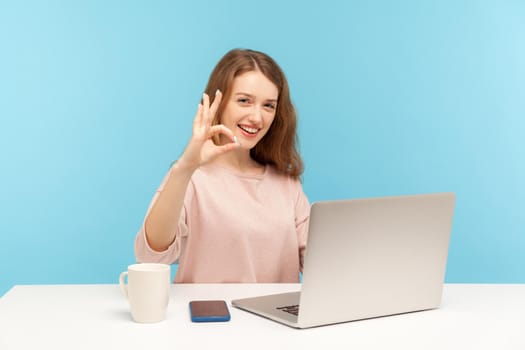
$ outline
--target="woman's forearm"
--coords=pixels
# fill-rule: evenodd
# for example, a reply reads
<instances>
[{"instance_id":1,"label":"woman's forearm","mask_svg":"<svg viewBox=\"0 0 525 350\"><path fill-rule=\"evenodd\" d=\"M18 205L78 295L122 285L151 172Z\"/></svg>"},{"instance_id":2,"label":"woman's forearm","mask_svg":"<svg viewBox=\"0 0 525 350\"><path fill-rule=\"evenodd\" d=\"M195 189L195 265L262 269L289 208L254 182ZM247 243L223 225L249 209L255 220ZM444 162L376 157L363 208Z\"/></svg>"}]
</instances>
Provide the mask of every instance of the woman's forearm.
<instances>
[{"instance_id":1,"label":"woman's forearm","mask_svg":"<svg viewBox=\"0 0 525 350\"><path fill-rule=\"evenodd\" d=\"M145 231L149 246L156 251L165 251L175 239L180 216L183 205L185 193L192 175L195 169L183 166L178 160L171 168L165 185L147 216L145 220Z\"/></svg>"}]
</instances>

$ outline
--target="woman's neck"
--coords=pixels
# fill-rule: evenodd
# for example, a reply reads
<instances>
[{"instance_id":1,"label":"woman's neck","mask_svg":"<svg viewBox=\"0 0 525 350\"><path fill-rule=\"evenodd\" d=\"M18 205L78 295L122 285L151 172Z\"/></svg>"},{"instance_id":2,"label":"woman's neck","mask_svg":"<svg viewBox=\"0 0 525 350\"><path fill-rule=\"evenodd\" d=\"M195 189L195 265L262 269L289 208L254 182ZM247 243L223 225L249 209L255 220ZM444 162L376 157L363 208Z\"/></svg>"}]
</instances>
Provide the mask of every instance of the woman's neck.
<instances>
[{"instance_id":1,"label":"woman's neck","mask_svg":"<svg viewBox=\"0 0 525 350\"><path fill-rule=\"evenodd\" d=\"M258 163L252 159L248 150L239 149L219 156L211 163L232 169L240 173L249 174L260 174L264 172L264 165Z\"/></svg>"}]
</instances>

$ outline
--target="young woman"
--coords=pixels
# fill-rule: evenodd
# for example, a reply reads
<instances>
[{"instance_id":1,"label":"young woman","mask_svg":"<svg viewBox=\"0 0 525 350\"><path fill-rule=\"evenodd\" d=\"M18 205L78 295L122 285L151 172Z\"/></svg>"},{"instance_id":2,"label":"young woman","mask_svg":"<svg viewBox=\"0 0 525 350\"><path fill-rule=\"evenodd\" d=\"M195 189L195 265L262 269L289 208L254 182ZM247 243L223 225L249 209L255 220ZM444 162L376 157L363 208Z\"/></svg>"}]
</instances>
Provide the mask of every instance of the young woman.
<instances>
[{"instance_id":1,"label":"young woman","mask_svg":"<svg viewBox=\"0 0 525 350\"><path fill-rule=\"evenodd\" d=\"M305 249L310 207L299 180L304 166L297 150L297 119L295 110L291 102L287 80L281 69L272 58L263 53L251 50L236 49L227 53L214 68L194 119L192 136L182 156L173 164L152 200L143 224L136 237L135 251L138 262L180 263L174 282L184 283L271 282L298 282Z\"/></svg>"}]
</instances>

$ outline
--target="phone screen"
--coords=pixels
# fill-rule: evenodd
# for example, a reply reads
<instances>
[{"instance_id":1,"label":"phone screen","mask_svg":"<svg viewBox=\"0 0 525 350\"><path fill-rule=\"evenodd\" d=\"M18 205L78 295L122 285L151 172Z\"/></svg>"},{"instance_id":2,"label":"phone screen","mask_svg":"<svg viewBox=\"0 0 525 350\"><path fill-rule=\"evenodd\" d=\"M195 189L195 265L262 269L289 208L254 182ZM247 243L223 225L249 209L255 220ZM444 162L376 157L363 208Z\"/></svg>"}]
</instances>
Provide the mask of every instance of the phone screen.
<instances>
[{"instance_id":1,"label":"phone screen","mask_svg":"<svg viewBox=\"0 0 525 350\"><path fill-rule=\"evenodd\" d=\"M192 322L224 322L230 320L230 314L227 306L225 300L201 300L197 301L191 301L189 304L191 318Z\"/></svg>"}]
</instances>

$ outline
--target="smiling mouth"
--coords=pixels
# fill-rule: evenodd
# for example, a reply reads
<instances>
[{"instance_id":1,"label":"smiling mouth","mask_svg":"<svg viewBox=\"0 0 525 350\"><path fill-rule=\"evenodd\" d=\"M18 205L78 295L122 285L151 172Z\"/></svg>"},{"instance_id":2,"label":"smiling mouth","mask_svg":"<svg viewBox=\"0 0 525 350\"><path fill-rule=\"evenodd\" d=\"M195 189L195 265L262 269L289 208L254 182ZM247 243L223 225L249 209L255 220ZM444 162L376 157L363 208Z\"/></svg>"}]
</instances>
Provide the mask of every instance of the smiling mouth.
<instances>
[{"instance_id":1,"label":"smiling mouth","mask_svg":"<svg viewBox=\"0 0 525 350\"><path fill-rule=\"evenodd\" d=\"M246 133L250 135L256 135L259 130L258 128L254 128L240 125L237 126Z\"/></svg>"}]
</instances>

